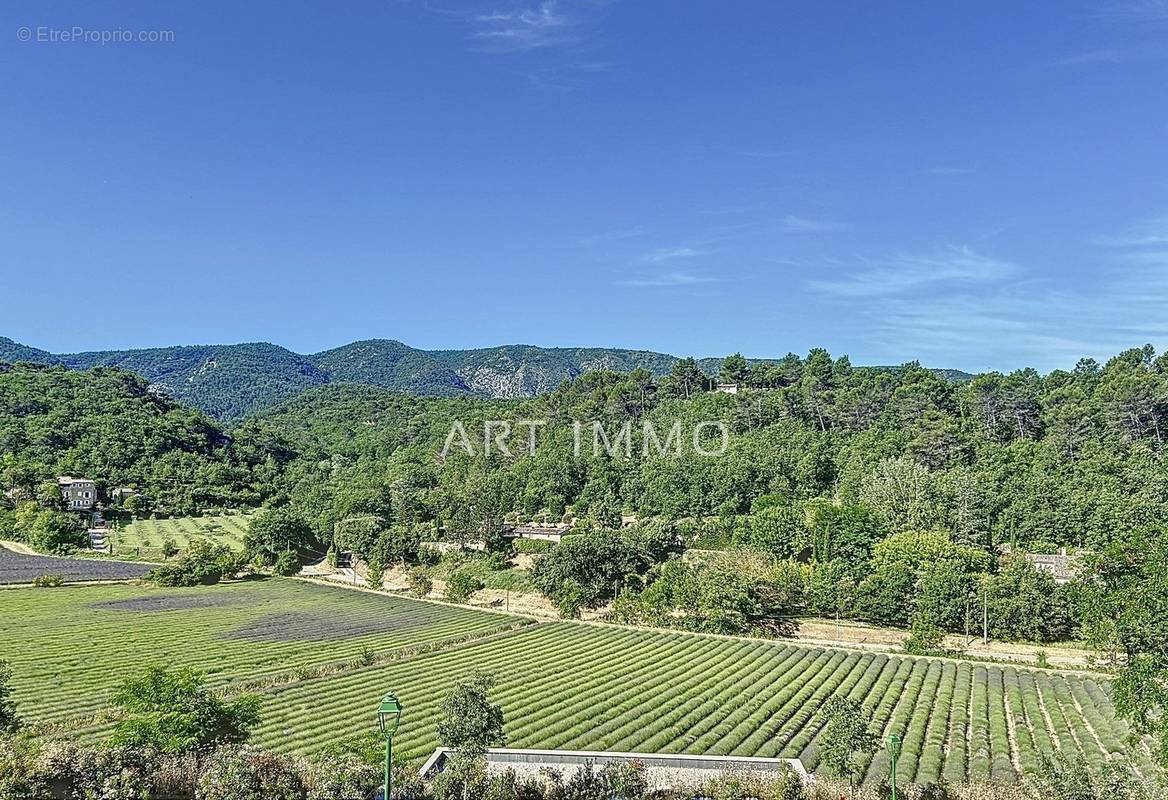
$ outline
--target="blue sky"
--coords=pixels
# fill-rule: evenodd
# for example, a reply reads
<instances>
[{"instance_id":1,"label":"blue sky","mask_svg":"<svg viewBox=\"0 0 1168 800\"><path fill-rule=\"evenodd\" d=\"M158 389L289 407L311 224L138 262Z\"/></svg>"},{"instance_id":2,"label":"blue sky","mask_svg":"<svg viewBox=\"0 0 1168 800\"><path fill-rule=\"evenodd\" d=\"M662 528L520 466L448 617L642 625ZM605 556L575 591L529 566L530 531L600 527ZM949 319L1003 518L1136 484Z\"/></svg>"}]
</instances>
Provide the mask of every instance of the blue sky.
<instances>
[{"instance_id":1,"label":"blue sky","mask_svg":"<svg viewBox=\"0 0 1168 800\"><path fill-rule=\"evenodd\" d=\"M266 339L306 353L362 338L385 337L432 349L514 343L634 347L680 354L774 356L820 345L860 363L922 362L972 370L1071 367L1079 356L1105 357L1130 346L1168 341L1168 0L1080 3L603 2L430 0L426 2L71 3L7 2L0 12L0 151L0 334L55 351ZM44 41L74 27L87 31L169 31L165 42Z\"/></svg>"}]
</instances>

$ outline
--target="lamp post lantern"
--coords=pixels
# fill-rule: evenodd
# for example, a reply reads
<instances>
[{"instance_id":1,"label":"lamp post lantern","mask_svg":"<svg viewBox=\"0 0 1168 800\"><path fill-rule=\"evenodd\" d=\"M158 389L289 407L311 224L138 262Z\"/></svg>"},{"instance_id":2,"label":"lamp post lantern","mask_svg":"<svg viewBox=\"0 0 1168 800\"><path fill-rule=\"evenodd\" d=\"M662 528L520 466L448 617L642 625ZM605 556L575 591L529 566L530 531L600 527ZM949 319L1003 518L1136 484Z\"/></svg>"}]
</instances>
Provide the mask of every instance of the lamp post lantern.
<instances>
[{"instance_id":1,"label":"lamp post lantern","mask_svg":"<svg viewBox=\"0 0 1168 800\"><path fill-rule=\"evenodd\" d=\"M897 766L897 762L901 752L901 740L899 736L891 735L886 739L886 747L890 756L891 764L891 800L896 800L897 796L897 780L896 776Z\"/></svg>"},{"instance_id":2,"label":"lamp post lantern","mask_svg":"<svg viewBox=\"0 0 1168 800\"><path fill-rule=\"evenodd\" d=\"M392 751L392 737L398 728L403 708L401 704L393 693L387 693L383 698L378 708L377 715L378 726L385 742L384 800L389 800L392 784L391 763Z\"/></svg>"}]
</instances>

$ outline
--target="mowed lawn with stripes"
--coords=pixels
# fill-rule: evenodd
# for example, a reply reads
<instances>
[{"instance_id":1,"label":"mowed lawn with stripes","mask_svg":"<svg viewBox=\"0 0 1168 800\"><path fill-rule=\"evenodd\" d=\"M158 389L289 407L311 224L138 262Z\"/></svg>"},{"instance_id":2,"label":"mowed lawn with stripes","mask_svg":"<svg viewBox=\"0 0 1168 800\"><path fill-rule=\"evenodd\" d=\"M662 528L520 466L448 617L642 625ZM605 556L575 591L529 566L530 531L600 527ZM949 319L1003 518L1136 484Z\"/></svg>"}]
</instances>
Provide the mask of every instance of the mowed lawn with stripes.
<instances>
[{"instance_id":1,"label":"mowed lawn with stripes","mask_svg":"<svg viewBox=\"0 0 1168 800\"><path fill-rule=\"evenodd\" d=\"M373 730L373 710L384 691L395 690L406 708L394 748L404 758L421 758L436 746L434 727L440 703L457 679L482 669L498 677L494 696L503 705L510 746L799 757L810 770L818 769L819 706L834 694L860 700L882 736L896 733L904 738L900 779L919 782L1008 781L1035 769L1042 755L1058 752L1099 765L1112 753L1126 753L1139 768L1151 768L1147 749L1127 746L1127 726L1116 718L1104 682L1095 676L875 653L805 647L792 644L569 622L532 623L522 618L319 586L287 579L176 591L126 587L7 590L0 599L4 627L14 633L0 641L0 656L14 662L16 698L31 721L62 723L75 716L78 735L94 735L111 724L93 716L122 676L147 663L187 664L206 670L217 686L258 691L266 697L256 743L276 750L306 753ZM864 764L869 780L884 776L888 761L881 755Z\"/></svg>"},{"instance_id":2,"label":"mowed lawn with stripes","mask_svg":"<svg viewBox=\"0 0 1168 800\"><path fill-rule=\"evenodd\" d=\"M205 516L138 519L109 534L116 555L131 556L160 559L165 543L170 542L180 550L185 549L193 539L203 539L226 545L234 550L243 550L243 541L252 517L246 514L226 514Z\"/></svg>"}]
</instances>

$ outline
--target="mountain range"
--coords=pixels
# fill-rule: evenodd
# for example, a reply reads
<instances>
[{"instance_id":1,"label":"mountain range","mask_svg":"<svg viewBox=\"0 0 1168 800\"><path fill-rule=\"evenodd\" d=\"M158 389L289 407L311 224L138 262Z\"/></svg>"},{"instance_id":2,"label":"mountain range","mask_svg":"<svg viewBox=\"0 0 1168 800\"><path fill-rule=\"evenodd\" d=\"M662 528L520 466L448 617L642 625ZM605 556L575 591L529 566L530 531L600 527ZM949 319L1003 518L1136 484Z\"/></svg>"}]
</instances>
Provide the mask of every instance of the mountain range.
<instances>
[{"instance_id":1,"label":"mountain range","mask_svg":"<svg viewBox=\"0 0 1168 800\"><path fill-rule=\"evenodd\" d=\"M547 348L525 345L509 345L483 349L426 351L393 340L379 339L359 341L319 353L303 355L266 342L225 345L195 345L68 354L55 354L0 337L0 361L28 362L82 369L104 366L120 368L138 374L150 382L152 389L194 406L221 420L234 420L281 403L313 387L334 382L368 385L420 396L476 396L498 398L528 397L554 389L563 381L595 369L627 372L642 366L656 376L666 374L679 359L669 354L612 348ZM697 365L709 375L716 375L721 358L700 358ZM949 380L963 380L973 377L957 370L935 370Z\"/></svg>"}]
</instances>

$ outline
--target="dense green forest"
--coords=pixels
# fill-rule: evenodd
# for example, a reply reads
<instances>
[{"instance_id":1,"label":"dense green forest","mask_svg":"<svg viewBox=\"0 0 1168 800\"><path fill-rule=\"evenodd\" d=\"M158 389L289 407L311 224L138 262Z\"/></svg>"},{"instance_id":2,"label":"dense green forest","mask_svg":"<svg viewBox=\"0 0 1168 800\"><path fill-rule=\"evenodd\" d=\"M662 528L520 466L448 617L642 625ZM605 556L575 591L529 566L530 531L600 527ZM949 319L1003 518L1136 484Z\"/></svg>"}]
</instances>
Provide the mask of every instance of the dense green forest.
<instances>
[{"instance_id":1,"label":"dense green forest","mask_svg":"<svg viewBox=\"0 0 1168 800\"><path fill-rule=\"evenodd\" d=\"M146 381L115 369L69 370L62 367L6 366L0 376L0 450L5 488L34 494L38 483L59 473L92 475L104 487L127 485L143 490L157 508L174 512L207 506L286 501L304 508L324 536L339 519L356 512L381 514L407 524L449 522L472 506L482 521L507 513L589 516L607 523L623 513L699 522L707 539L742 537L743 521L760 502L792 508L818 500L868 509L891 529L946 530L956 542L989 550L1002 543L1042 551L1065 545L1099 549L1116 532L1162 519L1168 486L1161 459L1168 427L1168 375L1150 347L1125 352L1103 365L1084 360L1072 372L985 374L958 385L914 364L897 369L857 368L823 351L750 366L727 358L727 378L762 388L733 394L713 393L695 362L685 359L659 379L646 370L588 373L536 398L508 401L472 397L422 398L349 383L318 386L228 429L147 389ZM572 420L600 421L610 439L630 422L628 453L594 455L588 426L579 458L574 451ZM689 441L694 427L707 420L723 421L730 435L724 455L701 456ZM493 418L512 422L511 453L483 453L482 426ZM455 419L461 421L474 448L455 447L444 461L438 458ZM664 455L644 436L649 423L662 441L677 422L682 435ZM545 420L532 453L520 421Z\"/></svg>"},{"instance_id":2,"label":"dense green forest","mask_svg":"<svg viewBox=\"0 0 1168 800\"><path fill-rule=\"evenodd\" d=\"M100 493L120 486L139 489L154 508L167 513L194 513L206 507L257 504L270 496L280 474L279 458L291 454L234 438L202 414L148 390L145 380L128 372L100 367L84 372L54 366L0 364L0 485L9 504L33 499L47 505L60 496L54 478L58 475L74 475L95 479Z\"/></svg>"},{"instance_id":3,"label":"dense green forest","mask_svg":"<svg viewBox=\"0 0 1168 800\"><path fill-rule=\"evenodd\" d=\"M674 373L657 380L649 372L590 373L536 398L510 402L473 399L423 400L356 386L322 386L244 423L237 430L284 440L301 456L288 468L282 488L291 500L324 493L350 497L335 511L314 500L316 516L348 513L352 504L412 521L445 520L461 506L559 516L567 512L609 519L621 513L707 519L731 536L736 516L748 515L759 499L791 505L820 498L868 508L893 529L935 529L949 532L955 541L987 549L1003 543L1046 551L1061 545L1100 547L1115 531L1162 519L1168 489L1162 464L1168 391L1164 363L1147 348L1125 352L1103 365L1084 360L1072 372L987 374L958 385L913 364L897 370L856 368L821 351L746 370L739 378L773 388L729 394L700 391L701 380L680 362ZM625 421L633 422L629 457L593 457L588 436L580 459L573 452L571 420L600 420L611 437ZM719 457L701 456L688 444L689 431L702 420L724 420L730 432L728 449ZM481 431L488 418L513 421L512 456L483 453ZM686 433L679 454L644 453L643 425L648 420L663 439L675 420ZM442 464L436 458L456 418L462 421L476 449L474 458L458 446ZM518 420L547 419L531 455ZM394 509L390 486L407 508Z\"/></svg>"}]
</instances>

